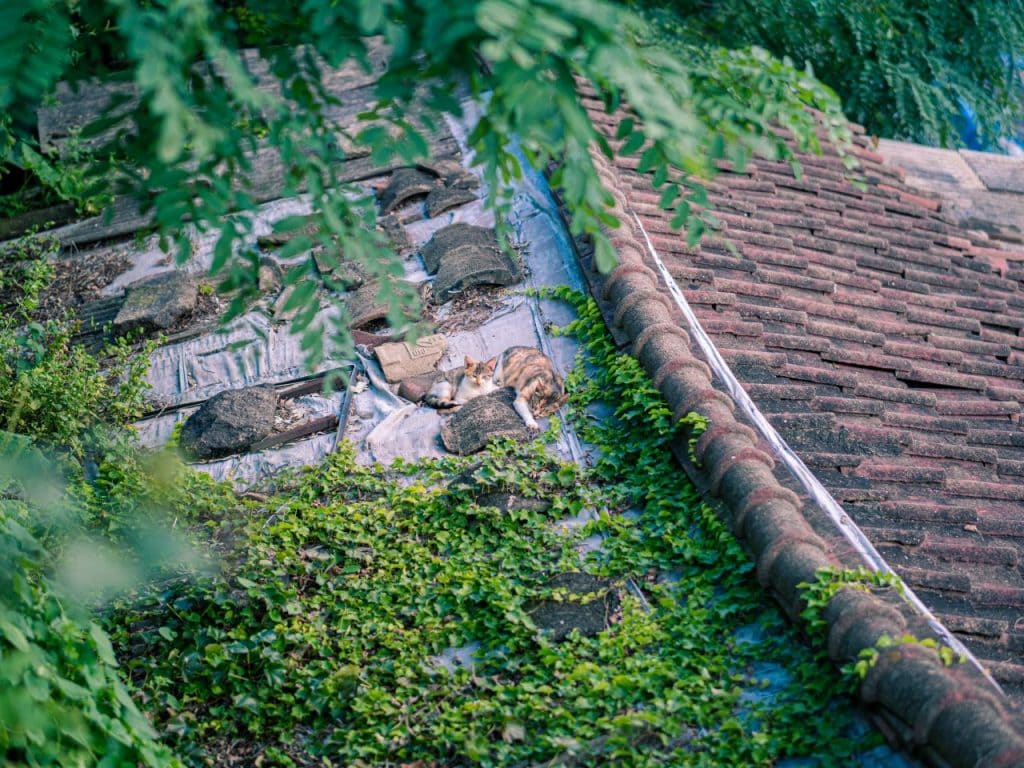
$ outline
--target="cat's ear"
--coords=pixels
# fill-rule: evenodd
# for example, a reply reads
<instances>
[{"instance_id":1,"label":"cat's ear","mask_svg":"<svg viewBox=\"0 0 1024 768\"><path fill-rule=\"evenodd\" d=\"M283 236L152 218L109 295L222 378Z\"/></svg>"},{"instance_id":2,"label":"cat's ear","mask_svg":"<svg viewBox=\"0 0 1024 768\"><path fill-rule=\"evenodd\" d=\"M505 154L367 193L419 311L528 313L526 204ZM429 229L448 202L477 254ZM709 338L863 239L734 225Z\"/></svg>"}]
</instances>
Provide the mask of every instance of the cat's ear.
<instances>
[{"instance_id":1,"label":"cat's ear","mask_svg":"<svg viewBox=\"0 0 1024 768\"><path fill-rule=\"evenodd\" d=\"M495 357L487 361L484 365L485 369L492 373L495 370L497 362L497 358Z\"/></svg>"},{"instance_id":2,"label":"cat's ear","mask_svg":"<svg viewBox=\"0 0 1024 768\"><path fill-rule=\"evenodd\" d=\"M469 355L465 355L464 360L464 366L467 368L472 368L477 365L477 361Z\"/></svg>"}]
</instances>

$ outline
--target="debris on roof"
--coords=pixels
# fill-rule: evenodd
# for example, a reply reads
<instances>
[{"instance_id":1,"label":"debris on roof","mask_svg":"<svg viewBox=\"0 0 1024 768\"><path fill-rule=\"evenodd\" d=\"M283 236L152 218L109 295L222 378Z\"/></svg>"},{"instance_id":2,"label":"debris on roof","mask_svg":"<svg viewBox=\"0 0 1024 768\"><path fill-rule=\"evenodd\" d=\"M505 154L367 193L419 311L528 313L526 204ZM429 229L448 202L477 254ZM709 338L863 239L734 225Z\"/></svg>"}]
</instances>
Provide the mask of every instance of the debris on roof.
<instances>
[{"instance_id":1,"label":"debris on roof","mask_svg":"<svg viewBox=\"0 0 1024 768\"><path fill-rule=\"evenodd\" d=\"M441 333L418 338L415 345L405 342L386 343L378 346L374 350L387 382L398 383L412 377L427 375L434 370L447 349L446 338Z\"/></svg>"},{"instance_id":2,"label":"debris on roof","mask_svg":"<svg viewBox=\"0 0 1024 768\"><path fill-rule=\"evenodd\" d=\"M192 276L172 270L132 284L127 292L125 299L113 321L113 330L116 335L124 335L136 329L149 333L168 330L194 310L198 297L198 283Z\"/></svg>"},{"instance_id":3,"label":"debris on roof","mask_svg":"<svg viewBox=\"0 0 1024 768\"><path fill-rule=\"evenodd\" d=\"M270 435L274 428L274 414L278 401L278 394L272 386L253 386L240 389L223 391L208 400L185 420L180 434L180 444L185 454L195 459L218 458L249 450L252 446Z\"/></svg>"},{"instance_id":4,"label":"debris on roof","mask_svg":"<svg viewBox=\"0 0 1024 768\"><path fill-rule=\"evenodd\" d=\"M599 578L583 572L571 572L556 575L546 584L559 595L526 607L527 612L540 631L548 633L552 641L561 642L574 630L585 636L591 636L605 629L613 623L620 604L620 596L610 580Z\"/></svg>"}]
</instances>

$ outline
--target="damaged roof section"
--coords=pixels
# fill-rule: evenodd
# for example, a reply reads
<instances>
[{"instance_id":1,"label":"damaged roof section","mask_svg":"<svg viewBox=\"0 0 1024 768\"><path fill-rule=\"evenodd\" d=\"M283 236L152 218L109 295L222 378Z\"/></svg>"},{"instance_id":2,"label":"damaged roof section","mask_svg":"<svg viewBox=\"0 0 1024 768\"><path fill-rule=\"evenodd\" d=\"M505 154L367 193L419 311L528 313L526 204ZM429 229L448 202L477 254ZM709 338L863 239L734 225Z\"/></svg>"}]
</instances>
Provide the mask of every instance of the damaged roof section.
<instances>
[{"instance_id":1,"label":"damaged roof section","mask_svg":"<svg viewBox=\"0 0 1024 768\"><path fill-rule=\"evenodd\" d=\"M349 427L360 435L405 402L395 398L363 405L375 389L361 372L363 392L321 394L325 377L343 372L353 376L354 361L331 355L314 371L307 371L299 339L290 334L289 322L301 308L292 299L295 287L283 284L283 270L302 263L323 282L316 300L325 328L341 314L328 294L345 302L350 328L367 364L381 348L381 387L436 370L440 362L459 360L466 344L473 354L496 354L501 349L482 349L473 335L489 318L470 305L474 296L522 281L520 262L499 248L492 213L484 207L480 179L464 165L456 124L440 119L425 133L432 156L416 166L376 161L356 146L334 157L339 178L378 201L377 227L387 236L408 280L425 300L424 314L407 320L458 327L464 333L450 350L446 334L422 337L416 345L403 343L404 328L390 328L385 304L378 299L379 284L338 245L317 243L312 250L283 258L281 248L300 235L317 235L314 222L283 233L274 231L275 221L311 215L309 200L287 188L283 166L273 154L257 148L248 180L260 205L253 214L253 231L243 245L259 258L258 291L239 318L218 332L218 323L233 296L221 294L206 273L213 259L214 237L188 229L192 258L180 269L147 233L151 222L130 199L117 199L111 220L101 216L81 219L62 206L2 222L0 237L21 235L39 215L53 223L45 234L61 244L54 283L44 292L41 310L54 316L69 310L81 321L76 341L94 349L123 334L163 341L150 357L151 406L140 425L140 438L148 445L164 444L177 424L186 420L180 443L191 459L216 477L247 484L284 466L316 462ZM42 142L58 151L74 129L99 114L113 91L99 85L59 90L57 102L38 113ZM326 71L326 89L339 100L326 114L341 126L350 125L375 102L373 85L387 57L374 48L372 73L345 67ZM533 322L519 322L524 333L493 333L487 343L538 344ZM509 299L487 294L485 303L492 315ZM442 450L436 413L430 427L437 452ZM433 269L425 271L419 249L433 254ZM273 77L260 80L260 87L274 88ZM260 61L251 60L252 71L260 75ZM445 231L470 237L444 238Z\"/></svg>"},{"instance_id":2,"label":"damaged roof section","mask_svg":"<svg viewBox=\"0 0 1024 768\"><path fill-rule=\"evenodd\" d=\"M1024 159L1020 158L967 150L936 149L892 140L879 140L877 150L890 164L904 170L906 186L941 199L943 213L964 228L982 231L994 239L1017 245L1024 243Z\"/></svg>"},{"instance_id":3,"label":"damaged roof section","mask_svg":"<svg viewBox=\"0 0 1024 768\"><path fill-rule=\"evenodd\" d=\"M1024 761L1024 725L1019 716L1024 680L1017 637L1024 623L1024 587L1020 567L1024 497L1019 482L1024 464L1024 435L1020 414L1024 396L1024 251L1002 248L984 232L964 229L938 198L905 185L902 171L888 164L860 132L854 146L866 184L851 185L835 148L825 146L823 156L798 155L804 172L798 179L787 163L756 159L739 174L726 165L708 188L718 227L692 249L672 227L649 176L637 173L637 156L597 161L624 227L611 234L622 264L601 284L608 314L680 418L692 410L709 418L709 428L694 445L695 467L683 442L678 454L702 488L723 501L734 528L753 550L761 579L795 617L802 605L797 584L827 566L855 567L863 563L837 528L778 465L775 451L736 416L734 400L714 386L711 371L692 350L687 326L647 250L651 244L713 342L758 408L857 523L900 576L985 665L1015 700L1003 699L969 664L952 669L909 649L894 651L869 675L860 695L880 708L895 731L950 765L1017 765ZM835 659L849 660L884 634L930 636L933 631L900 602L862 593L845 596L830 608L829 649ZM613 139L619 118L583 91L590 115Z\"/></svg>"}]
</instances>

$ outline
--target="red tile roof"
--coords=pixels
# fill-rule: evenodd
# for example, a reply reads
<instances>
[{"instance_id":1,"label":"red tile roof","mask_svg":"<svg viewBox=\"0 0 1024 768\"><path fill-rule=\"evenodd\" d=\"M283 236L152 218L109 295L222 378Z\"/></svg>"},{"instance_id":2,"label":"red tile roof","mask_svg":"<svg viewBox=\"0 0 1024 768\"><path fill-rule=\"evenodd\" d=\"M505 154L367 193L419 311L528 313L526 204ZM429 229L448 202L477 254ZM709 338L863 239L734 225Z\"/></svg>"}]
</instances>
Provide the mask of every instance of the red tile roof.
<instances>
[{"instance_id":1,"label":"red tile roof","mask_svg":"<svg viewBox=\"0 0 1024 768\"><path fill-rule=\"evenodd\" d=\"M1024 380L1024 252L997 247L982 233L964 230L944 213L941 201L908 188L899 169L886 165L862 134L854 147L866 185L849 184L839 155L826 145L824 157L800 156L804 176L797 179L787 163L755 160L741 174L725 170L708 188L719 227L693 249L669 225L672 213L661 210L649 177L636 173L636 158L618 158L601 169L617 195L620 216L637 217L642 233L627 226L612 237L623 263L603 285L613 318L678 415L696 406L712 424L695 448L705 467L695 474L731 509L733 526L752 545L764 582L789 601L775 560L787 557L805 571L843 559L842 544L792 517L800 505L785 497L766 445L735 419L731 400L711 398L710 376L690 350L686 339L662 332L670 322L686 327L679 313L648 299L659 283L644 252L646 234L724 359L762 412L857 523L900 576L991 671L1018 704L992 704L1016 734L1015 750L1024 744L1017 705L1024 702L1024 580L1019 563L1024 534L1024 436L1021 420ZM776 516L775 545L751 539L748 510ZM929 745L946 739L911 717L913 728ZM956 766L972 747L951 745L944 758ZM985 684L958 680L957 686L985 698ZM587 106L604 125L603 105L594 99ZM1024 751L1010 751L1004 764L1020 764ZM953 711L951 700L922 707ZM813 523L815 512L804 503L803 515ZM861 617L875 627L878 611ZM867 632L869 646L880 634Z\"/></svg>"}]
</instances>

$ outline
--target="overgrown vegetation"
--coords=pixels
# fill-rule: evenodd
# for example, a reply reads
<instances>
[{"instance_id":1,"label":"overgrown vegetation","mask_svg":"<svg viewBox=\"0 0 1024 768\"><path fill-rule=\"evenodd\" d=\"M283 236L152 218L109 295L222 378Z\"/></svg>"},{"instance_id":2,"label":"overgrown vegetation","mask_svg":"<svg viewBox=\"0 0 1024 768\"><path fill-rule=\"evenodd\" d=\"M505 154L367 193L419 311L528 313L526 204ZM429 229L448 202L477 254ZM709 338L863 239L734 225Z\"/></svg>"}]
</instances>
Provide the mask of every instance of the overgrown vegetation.
<instances>
[{"instance_id":1,"label":"overgrown vegetation","mask_svg":"<svg viewBox=\"0 0 1024 768\"><path fill-rule=\"evenodd\" d=\"M643 0L647 11L666 42L699 50L711 43L735 49L753 45L791 60L837 92L847 115L877 135L943 146L961 146L962 104L975 113L980 142L993 147L998 139L1019 132L1024 111L1024 10L1019 2L939 0L873 0L867 3L844 0L715 0L711 2Z\"/></svg>"},{"instance_id":2,"label":"overgrown vegetation","mask_svg":"<svg viewBox=\"0 0 1024 768\"><path fill-rule=\"evenodd\" d=\"M84 390L97 413L122 420L101 433L83 415L76 424L86 458L66 443L70 427L40 419L33 439L5 433L0 470L0 748L7 766L141 765L156 768L214 764L228 755L262 765L515 765L550 759L620 765L769 765L786 755L816 757L822 765L844 765L865 748L829 662L798 643L754 582L748 558L675 467L666 446L678 427L635 360L616 351L593 302L561 290L580 315L567 329L586 349L571 378L575 428L602 451L590 470L553 458L545 444L493 444L483 455L376 467L357 466L347 444L321 466L277 479L270 498L253 502L183 466L166 451L146 458L119 432L130 412L111 409L116 399L135 396L138 379L103 379ZM556 643L536 629L531 616L539 600L561 599L548 583L554 574L582 569L608 579L622 602L605 631ZM25 354L51 359L54 388L77 380L64 347L42 347L6 360L14 369ZM504 512L479 498L494 490L547 503ZM197 543L203 557L174 544L170 523ZM558 521L594 511L597 518L566 534ZM585 410L601 400L614 410L596 422ZM603 546L581 558L576 547L596 534ZM446 666L439 659L462 646L464 665ZM644 601L626 588L639 583Z\"/></svg>"},{"instance_id":3,"label":"overgrown vegetation","mask_svg":"<svg viewBox=\"0 0 1024 768\"><path fill-rule=\"evenodd\" d=\"M140 547L149 540L140 534L141 517L113 503L115 497L146 503L125 480L142 477L141 466L121 429L137 415L143 393L142 378L148 364L144 355L133 359L125 345L109 351L103 368L97 358L70 342L73 326L70 318L34 319L37 299L51 272L46 260L56 244L46 239L17 243L0 265L0 294L9 300L0 313L0 752L4 766L68 766L104 765L177 766L123 683L107 633L56 583L64 576L90 596L121 563L124 547L109 548L111 538ZM85 454L99 460L95 483L86 483Z\"/></svg>"},{"instance_id":4,"label":"overgrown vegetation","mask_svg":"<svg viewBox=\"0 0 1024 768\"><path fill-rule=\"evenodd\" d=\"M904 584L895 573L888 573L863 567L853 569L823 568L818 571L814 582L799 584L806 605L800 616L806 621L811 636L818 644L823 646L828 626L823 614L834 597L843 589L853 589L865 592L893 590L901 599L906 599ZM894 637L882 635L873 647L862 649L856 660L845 665L842 671L852 689L856 689L876 664L881 651L898 645L913 644L935 651L944 666L965 662L967 658L933 638L919 638L911 634Z\"/></svg>"},{"instance_id":5,"label":"overgrown vegetation","mask_svg":"<svg viewBox=\"0 0 1024 768\"><path fill-rule=\"evenodd\" d=\"M387 468L357 466L351 446L344 446L322 466L278 481L279 494L259 503L243 502L210 484L174 510L217 554L214 577L185 574L121 601L106 621L119 653L154 722L190 764L201 765L227 755L271 765L471 765L525 765L559 756L585 764L652 765L770 765L782 756L809 755L828 765L842 765L866 745L854 738L846 702L833 696L840 682L824 658L803 649L760 593L745 554L674 466L665 445L678 427L634 359L617 353L592 302L576 299L581 318L566 330L582 339L588 352L571 378L574 420L583 437L601 447L600 459L589 471L553 458L544 444L496 444L477 457L429 460ZM552 597L551 576L581 568L611 580L623 600L609 630L554 643L533 626L532 605ZM480 495L502 491L549 503L505 512L481 502ZM594 510L598 518L567 534L555 522ZM584 409L601 400L614 406L614 416L593 422ZM575 546L597 533L604 538L600 550L580 559ZM765 669L782 675L769 696L758 696ZM460 647L468 664L449 668L440 659ZM646 605L624 588L628 578L641 585Z\"/></svg>"},{"instance_id":6,"label":"overgrown vegetation","mask_svg":"<svg viewBox=\"0 0 1024 768\"><path fill-rule=\"evenodd\" d=\"M90 442L100 439L99 433L110 425L125 425L142 413L145 376L152 344L145 345L138 355L126 337L107 345L96 357L72 341L76 325L73 317L61 316L43 319L36 315L40 294L54 275L50 260L60 249L55 238L29 236L6 247L0 262L0 429L38 439L58 450L81 458Z\"/></svg>"},{"instance_id":7,"label":"overgrown vegetation","mask_svg":"<svg viewBox=\"0 0 1024 768\"><path fill-rule=\"evenodd\" d=\"M893 590L902 598L904 594L904 587L897 575L863 567L853 569L823 568L818 571L816 580L812 583L804 582L798 585L805 603L801 616L807 623L812 635L823 637L828 626L822 614L835 595L845 587L867 592L874 590Z\"/></svg>"}]
</instances>

